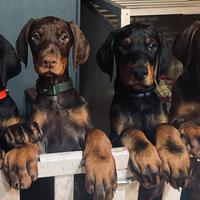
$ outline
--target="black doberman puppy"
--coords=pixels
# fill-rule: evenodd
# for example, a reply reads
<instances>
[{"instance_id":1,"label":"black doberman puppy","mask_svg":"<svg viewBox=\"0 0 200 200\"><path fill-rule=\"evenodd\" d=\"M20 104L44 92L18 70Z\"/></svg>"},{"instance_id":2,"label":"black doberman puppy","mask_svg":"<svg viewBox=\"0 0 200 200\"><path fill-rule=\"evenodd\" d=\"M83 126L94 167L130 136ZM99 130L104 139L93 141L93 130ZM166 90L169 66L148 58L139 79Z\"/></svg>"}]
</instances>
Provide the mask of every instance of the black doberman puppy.
<instances>
[{"instance_id":1,"label":"black doberman puppy","mask_svg":"<svg viewBox=\"0 0 200 200\"><path fill-rule=\"evenodd\" d=\"M16 76L21 72L21 67L20 62L16 55L15 51L11 44L1 35L0 36L0 138L1 150L5 150L5 145L2 138L4 134L6 128L11 125L18 123L21 119L20 119L17 107L15 103L11 97L9 95L6 88L7 84L7 81ZM3 151L0 154L0 166L2 165L3 157Z\"/></svg>"},{"instance_id":2,"label":"black doberman puppy","mask_svg":"<svg viewBox=\"0 0 200 200\"><path fill-rule=\"evenodd\" d=\"M177 36L174 45L174 56L182 62L184 71L180 76L173 87L172 92L172 102L170 110L170 119L174 124L180 131L182 137L186 143L190 153L195 157L192 160L192 170L193 174L189 181L188 187L185 191L189 191L189 198L187 195L186 199L191 199L195 200L200 199L200 188L199 179L200 175L199 170L199 165L195 158L200 157L200 89L200 26L200 21L195 21L181 32Z\"/></svg>"},{"instance_id":3,"label":"black doberman puppy","mask_svg":"<svg viewBox=\"0 0 200 200\"><path fill-rule=\"evenodd\" d=\"M164 37L153 27L143 24L135 23L116 30L110 33L106 40L97 53L97 63L101 70L107 73L112 80L114 64L114 57L116 62L116 77L114 87L114 95L110 109L111 133L110 137L114 145L123 145L128 148L130 155L130 166L132 170L136 175L139 182L146 188L154 188L152 192L152 196L148 194L148 197L139 197L142 199L153 199L154 193L160 182L160 173L163 174L173 187L178 188L186 185L189 168L189 157L185 146L181 139L177 130L168 123L168 115L166 105L161 101L156 92L156 86L159 82L159 76L166 73L170 66L172 55L170 46Z\"/></svg>"},{"instance_id":4,"label":"black doberman puppy","mask_svg":"<svg viewBox=\"0 0 200 200\"><path fill-rule=\"evenodd\" d=\"M94 198L105 199L112 199L114 191L116 187L116 178L115 163L111 151L112 146L105 133L97 129L92 129L90 114L88 110L87 103L78 93L73 87L72 81L68 73L68 61L71 48L73 48L73 58L74 68L86 61L89 55L90 47L88 42L82 32L75 23L65 21L56 17L48 17L37 19L30 19L25 25L18 36L16 49L19 57L26 65L28 54L28 43L32 53L35 70L39 77L36 84L37 95L29 123L36 123L40 129L37 131L43 133L39 146L39 152L46 153L68 151L83 150L84 159L86 170L86 189ZM33 160L37 155L37 151L35 146L24 153L25 145L21 151L18 149L11 150L6 157L5 167L10 175L10 180L13 187L17 189L30 187L31 179L34 180L37 175L37 166L34 164L26 168L25 163L29 163L29 159ZM20 131L27 130L26 124L21 124L16 128L8 132L14 135L20 134ZM16 144L27 142L22 133L21 141L17 139L15 140ZM23 153L25 154L23 158L18 162L15 157Z\"/></svg>"}]
</instances>

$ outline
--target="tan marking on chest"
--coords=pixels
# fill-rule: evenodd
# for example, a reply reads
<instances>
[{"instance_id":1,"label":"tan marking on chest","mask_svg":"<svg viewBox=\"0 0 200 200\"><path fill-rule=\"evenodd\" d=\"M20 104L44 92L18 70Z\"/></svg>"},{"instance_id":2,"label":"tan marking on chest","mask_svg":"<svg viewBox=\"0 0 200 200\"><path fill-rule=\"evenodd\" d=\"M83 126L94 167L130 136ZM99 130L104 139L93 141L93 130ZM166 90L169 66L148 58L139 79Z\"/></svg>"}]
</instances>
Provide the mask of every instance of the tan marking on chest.
<instances>
[{"instance_id":1,"label":"tan marking on chest","mask_svg":"<svg viewBox=\"0 0 200 200\"><path fill-rule=\"evenodd\" d=\"M126 124L125 123L122 119L117 119L119 120L114 121L112 125L113 127L113 128L118 135L120 135L125 128L126 128Z\"/></svg>"},{"instance_id":2,"label":"tan marking on chest","mask_svg":"<svg viewBox=\"0 0 200 200\"><path fill-rule=\"evenodd\" d=\"M153 113L153 114L147 116L149 117L145 118L146 122L146 124L150 129L153 128L157 127L161 124L165 123L169 123L167 122L169 121L167 116L163 113L162 113L158 115Z\"/></svg>"},{"instance_id":3,"label":"tan marking on chest","mask_svg":"<svg viewBox=\"0 0 200 200\"><path fill-rule=\"evenodd\" d=\"M200 111L200 105L197 103L182 103L179 107L177 112L179 116L185 116L189 115L193 113L196 113Z\"/></svg>"},{"instance_id":4,"label":"tan marking on chest","mask_svg":"<svg viewBox=\"0 0 200 200\"><path fill-rule=\"evenodd\" d=\"M77 124L81 126L83 126L88 123L89 118L89 114L86 108L84 107L80 107L82 108L73 109L69 110L69 118Z\"/></svg>"},{"instance_id":5,"label":"tan marking on chest","mask_svg":"<svg viewBox=\"0 0 200 200\"><path fill-rule=\"evenodd\" d=\"M47 120L47 113L42 111L37 111L37 112L33 114L32 121L36 122L41 128L43 125Z\"/></svg>"},{"instance_id":6,"label":"tan marking on chest","mask_svg":"<svg viewBox=\"0 0 200 200\"><path fill-rule=\"evenodd\" d=\"M167 116L165 114L161 114L158 118L158 121L161 123L167 123L169 121Z\"/></svg>"}]
</instances>

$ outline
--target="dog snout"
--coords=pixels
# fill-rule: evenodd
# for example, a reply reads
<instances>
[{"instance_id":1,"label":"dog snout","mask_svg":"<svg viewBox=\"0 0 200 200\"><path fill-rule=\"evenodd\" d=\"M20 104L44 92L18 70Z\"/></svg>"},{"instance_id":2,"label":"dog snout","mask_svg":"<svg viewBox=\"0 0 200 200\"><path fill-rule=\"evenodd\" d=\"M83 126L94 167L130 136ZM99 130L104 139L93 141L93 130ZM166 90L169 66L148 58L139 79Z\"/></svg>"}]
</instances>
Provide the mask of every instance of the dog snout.
<instances>
[{"instance_id":1,"label":"dog snout","mask_svg":"<svg viewBox=\"0 0 200 200\"><path fill-rule=\"evenodd\" d=\"M51 68L52 67L56 66L57 62L57 60L55 56L47 56L45 57L44 57L42 62L43 64L43 66Z\"/></svg>"},{"instance_id":2,"label":"dog snout","mask_svg":"<svg viewBox=\"0 0 200 200\"><path fill-rule=\"evenodd\" d=\"M132 68L131 73L134 77L135 78L138 80L142 80L145 79L148 74L148 72L147 68L143 67L134 67L136 68Z\"/></svg>"}]
</instances>

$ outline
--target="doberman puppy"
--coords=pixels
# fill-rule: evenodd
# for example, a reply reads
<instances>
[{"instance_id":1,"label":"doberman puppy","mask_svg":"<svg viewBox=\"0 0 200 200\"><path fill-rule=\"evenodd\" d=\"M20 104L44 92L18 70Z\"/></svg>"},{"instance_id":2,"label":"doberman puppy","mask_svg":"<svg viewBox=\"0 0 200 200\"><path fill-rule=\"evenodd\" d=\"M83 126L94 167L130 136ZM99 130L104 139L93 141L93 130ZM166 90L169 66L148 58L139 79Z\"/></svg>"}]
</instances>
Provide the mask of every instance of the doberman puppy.
<instances>
[{"instance_id":1,"label":"doberman puppy","mask_svg":"<svg viewBox=\"0 0 200 200\"><path fill-rule=\"evenodd\" d=\"M21 65L19 60L16 55L15 51L11 44L1 35L0 36L0 147L1 151L0 156L0 166L2 166L3 162L3 156L5 148L5 145L1 137L4 135L5 129L11 125L18 123L21 119L20 119L17 107L15 103L11 97L10 97L6 88L8 80L18 75L21 71Z\"/></svg>"},{"instance_id":2,"label":"doberman puppy","mask_svg":"<svg viewBox=\"0 0 200 200\"><path fill-rule=\"evenodd\" d=\"M153 199L154 193L160 184L160 172L173 187L178 188L186 185L189 168L189 157L185 146L181 139L177 130L169 124L167 109L165 104L161 101L156 92L156 86L159 82L159 76L166 73L170 66L172 55L170 46L164 37L153 27L145 24L135 23L116 30L110 33L104 43L97 52L97 63L101 70L109 75L112 80L114 64L114 57L116 62L116 77L114 85L114 96L111 104L110 113L111 132L110 137L115 147L116 146L122 145L128 148L130 155L130 165L132 172L136 175L139 182L146 188L153 188L152 195L143 196L142 187L140 189L141 199Z\"/></svg>"},{"instance_id":3,"label":"doberman puppy","mask_svg":"<svg viewBox=\"0 0 200 200\"><path fill-rule=\"evenodd\" d=\"M175 84L172 90L172 102L170 110L170 119L174 124L180 131L182 137L187 145L189 152L195 157L191 160L194 165L191 166L193 173L190 179L189 184L187 190L191 190L190 193L191 196L185 198L188 199L200 199L200 188L199 179L200 175L199 170L199 165L195 158L200 157L200 90L199 92L200 86L200 21L195 21L190 25L186 27L183 31L178 34L174 43L174 49L173 47L175 57L181 61L183 65L183 72L178 79Z\"/></svg>"},{"instance_id":4,"label":"doberman puppy","mask_svg":"<svg viewBox=\"0 0 200 200\"><path fill-rule=\"evenodd\" d=\"M85 62L89 56L90 50L90 46L83 33L74 22L68 22L59 18L50 16L38 19L31 19L25 24L18 37L16 47L19 58L27 65L28 51L28 43L32 53L35 70L39 76L36 85L37 93L37 97L33 106L33 110L30 119L28 123L37 124L39 129L32 134L42 133L42 139L39 143L39 151L43 153L83 150L84 161L86 170L86 182L85 180L86 190L96 199L112 199L114 191L116 187L116 178L115 163L111 151L112 146L105 133L97 129L93 130L87 104L83 97L73 88L73 83L68 73L69 53L73 47L73 59L74 69L76 70L77 66ZM38 154L35 146L25 151L26 146L22 146L22 150L18 149L11 150L6 157L5 167L10 175L10 181L12 186L17 189L30 187L31 182L37 175L37 166L34 164ZM30 142L29 138L25 139L20 131L27 130L27 124L20 124L17 128L10 130L8 134L14 135L21 134L21 140L18 138L12 142L16 144ZM24 163L29 163L31 158L33 164L27 167ZM21 154L24 154L20 161L16 160ZM6 140L9 142L9 138Z\"/></svg>"}]
</instances>

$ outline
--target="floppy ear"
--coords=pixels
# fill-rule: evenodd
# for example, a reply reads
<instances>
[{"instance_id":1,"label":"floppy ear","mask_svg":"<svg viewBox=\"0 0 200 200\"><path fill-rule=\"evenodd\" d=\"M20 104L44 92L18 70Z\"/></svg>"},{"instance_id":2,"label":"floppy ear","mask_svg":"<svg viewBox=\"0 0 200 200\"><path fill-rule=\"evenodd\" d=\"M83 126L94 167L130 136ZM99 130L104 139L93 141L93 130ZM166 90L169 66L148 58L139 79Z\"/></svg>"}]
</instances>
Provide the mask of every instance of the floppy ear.
<instances>
[{"instance_id":1,"label":"floppy ear","mask_svg":"<svg viewBox=\"0 0 200 200\"><path fill-rule=\"evenodd\" d=\"M21 65L19 60L16 55L15 51L12 45L1 35L0 36L0 79L4 87L6 87L7 83L7 81L17 75L21 72Z\"/></svg>"},{"instance_id":2,"label":"floppy ear","mask_svg":"<svg viewBox=\"0 0 200 200\"><path fill-rule=\"evenodd\" d=\"M69 22L69 25L73 35L74 40L73 49L73 61L74 69L76 70L78 65L80 65L86 62L90 54L90 46L88 41L85 37L83 33L79 28L74 22Z\"/></svg>"},{"instance_id":3,"label":"floppy ear","mask_svg":"<svg viewBox=\"0 0 200 200\"><path fill-rule=\"evenodd\" d=\"M172 54L172 50L171 46L165 37L159 34L160 46L160 52L158 64L159 65L158 70L158 76L163 75L168 73L172 63L172 58L173 58Z\"/></svg>"},{"instance_id":4,"label":"floppy ear","mask_svg":"<svg viewBox=\"0 0 200 200\"><path fill-rule=\"evenodd\" d=\"M96 56L96 60L97 64L101 70L102 71L108 74L110 78L110 81L112 81L113 72L114 64L114 60L113 47L116 34L117 31L112 31L108 36L103 44L99 49L97 52Z\"/></svg>"},{"instance_id":5,"label":"floppy ear","mask_svg":"<svg viewBox=\"0 0 200 200\"><path fill-rule=\"evenodd\" d=\"M31 18L24 26L19 34L19 35L16 42L16 50L19 58L25 65L26 66L27 66L28 52L28 43L29 31L32 24L35 20Z\"/></svg>"},{"instance_id":6,"label":"floppy ear","mask_svg":"<svg viewBox=\"0 0 200 200\"><path fill-rule=\"evenodd\" d=\"M192 25L186 27L183 31L179 33L176 37L173 48L173 53L176 58L181 61L184 67L184 69L187 69L188 64L189 65L191 58L192 51L191 50L192 42L196 32L200 27L200 21L195 21L195 22L191 24Z\"/></svg>"}]
</instances>

